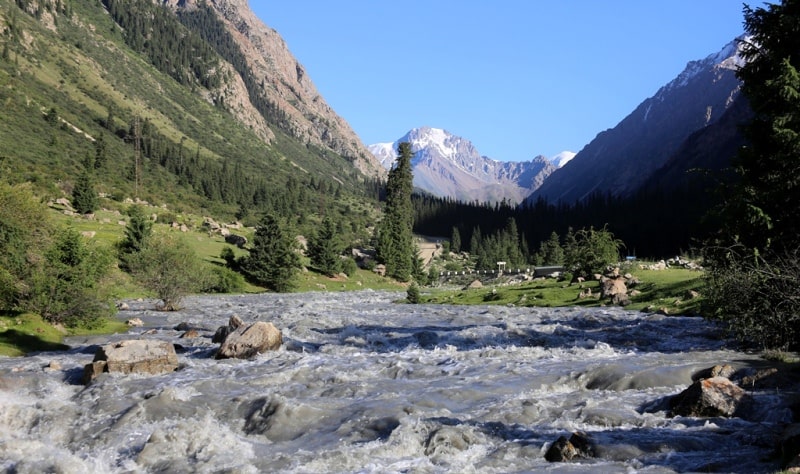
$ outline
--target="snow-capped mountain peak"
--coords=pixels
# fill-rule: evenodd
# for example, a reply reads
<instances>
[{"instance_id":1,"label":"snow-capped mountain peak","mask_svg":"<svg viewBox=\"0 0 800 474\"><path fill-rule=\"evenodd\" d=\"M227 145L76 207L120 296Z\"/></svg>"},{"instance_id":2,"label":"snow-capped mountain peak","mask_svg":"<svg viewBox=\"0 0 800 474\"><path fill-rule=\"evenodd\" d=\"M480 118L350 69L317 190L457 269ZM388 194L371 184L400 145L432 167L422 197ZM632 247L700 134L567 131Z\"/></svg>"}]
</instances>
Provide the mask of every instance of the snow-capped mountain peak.
<instances>
[{"instance_id":1,"label":"snow-capped mountain peak","mask_svg":"<svg viewBox=\"0 0 800 474\"><path fill-rule=\"evenodd\" d=\"M548 159L557 169L562 167L576 156L576 152L567 151L563 151Z\"/></svg>"},{"instance_id":2,"label":"snow-capped mountain peak","mask_svg":"<svg viewBox=\"0 0 800 474\"><path fill-rule=\"evenodd\" d=\"M367 147L387 170L395 163L399 142L409 142L413 153L412 164L415 186L435 195L467 201L498 202L504 199L513 202L520 202L543 182L545 178L557 168L544 157L538 156L528 162L503 162L481 155L470 141L442 129L425 126L413 129L393 143L378 143Z\"/></svg>"}]
</instances>

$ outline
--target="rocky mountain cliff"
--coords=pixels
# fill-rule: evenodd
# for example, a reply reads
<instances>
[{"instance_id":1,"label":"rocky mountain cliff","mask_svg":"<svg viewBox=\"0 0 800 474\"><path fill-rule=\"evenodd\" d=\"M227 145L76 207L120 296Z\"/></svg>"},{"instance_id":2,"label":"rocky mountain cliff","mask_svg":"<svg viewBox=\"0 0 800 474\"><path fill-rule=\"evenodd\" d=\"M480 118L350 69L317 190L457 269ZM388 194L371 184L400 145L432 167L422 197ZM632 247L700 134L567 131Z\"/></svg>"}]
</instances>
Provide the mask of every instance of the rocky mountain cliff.
<instances>
[{"instance_id":1,"label":"rocky mountain cliff","mask_svg":"<svg viewBox=\"0 0 800 474\"><path fill-rule=\"evenodd\" d=\"M570 203L584 199L594 192L609 193L620 196L628 196L640 188L658 170L667 163L690 135L717 122L735 102L740 90L740 82L734 74L741 61L738 38L725 46L721 51L702 60L692 61L678 77L663 87L652 97L643 102L614 128L600 133L568 163L550 176L531 196L532 201L542 196L551 202L560 201Z\"/></svg>"},{"instance_id":2,"label":"rocky mountain cliff","mask_svg":"<svg viewBox=\"0 0 800 474\"><path fill-rule=\"evenodd\" d=\"M386 169L390 169L396 159L398 143L409 142L414 152L412 163L415 186L436 196L448 197L467 202L499 202L505 200L515 204L520 202L534 190L541 186L547 176L556 171L556 166L549 160L542 156L538 156L527 162L504 162L493 160L480 154L471 142L441 129L428 127L423 127L412 130L395 142L370 145L369 149ZM568 159L570 153L566 153L561 159Z\"/></svg>"},{"instance_id":3,"label":"rocky mountain cliff","mask_svg":"<svg viewBox=\"0 0 800 474\"><path fill-rule=\"evenodd\" d=\"M333 110L319 93L302 65L291 53L286 43L277 31L264 24L251 10L246 0L215 0L208 2L200 0L162 0L179 15L184 11L190 11L209 6L218 14L235 40L246 61L246 72L238 71L224 93L225 103L241 120L256 127L261 127L262 118L254 114L251 97L264 97L281 117L281 126L289 133L302 142L329 149L351 160L357 168L367 175L380 175L383 171L346 121ZM243 73L261 79L255 82L255 88L242 78Z\"/></svg>"}]
</instances>

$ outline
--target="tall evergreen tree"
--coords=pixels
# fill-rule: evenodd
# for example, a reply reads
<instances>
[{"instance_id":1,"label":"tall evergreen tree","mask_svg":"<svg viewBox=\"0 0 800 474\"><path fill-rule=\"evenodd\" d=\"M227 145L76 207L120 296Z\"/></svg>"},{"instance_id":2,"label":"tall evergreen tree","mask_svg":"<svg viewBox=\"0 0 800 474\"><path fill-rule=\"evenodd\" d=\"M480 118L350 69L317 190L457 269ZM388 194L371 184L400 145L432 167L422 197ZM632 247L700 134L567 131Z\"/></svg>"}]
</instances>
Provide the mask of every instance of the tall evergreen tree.
<instances>
[{"instance_id":1,"label":"tall evergreen tree","mask_svg":"<svg viewBox=\"0 0 800 474\"><path fill-rule=\"evenodd\" d=\"M461 237L458 228L454 226L452 229L451 235L450 246L450 250L455 253L459 253L461 250Z\"/></svg>"},{"instance_id":2,"label":"tall evergreen tree","mask_svg":"<svg viewBox=\"0 0 800 474\"><path fill-rule=\"evenodd\" d=\"M554 230L547 241L542 242L536 257L536 261L537 265L562 265L564 262L564 251L560 244L560 240L558 235Z\"/></svg>"},{"instance_id":3,"label":"tall evergreen tree","mask_svg":"<svg viewBox=\"0 0 800 474\"><path fill-rule=\"evenodd\" d=\"M796 248L800 242L796 227L800 222L800 73L800 2L785 0L779 4L773 4L754 10L745 6L746 30L753 38L745 44L744 55L747 61L736 73L743 82L742 89L754 113L754 117L744 130L749 143L739 154L738 169L741 179L736 201L744 215L732 216L730 222L745 244L763 248L770 245L777 245L786 249Z\"/></svg>"},{"instance_id":4,"label":"tall evergreen tree","mask_svg":"<svg viewBox=\"0 0 800 474\"><path fill-rule=\"evenodd\" d=\"M398 149L399 155L395 165L389 173L386 188L386 200L384 216L379 232L377 253L379 260L386 265L386 275L401 281L409 281L412 276L416 255L412 232L413 224L413 210L411 196L413 189L413 177L411 165L412 152L410 143L404 142L399 145Z\"/></svg>"},{"instance_id":5,"label":"tall evergreen tree","mask_svg":"<svg viewBox=\"0 0 800 474\"><path fill-rule=\"evenodd\" d=\"M724 223L718 236L705 247L704 254L707 268L706 279L705 312L727 323L732 331L743 341L767 348L794 349L800 347L800 301L797 297L797 289L800 285L800 237L796 231L800 220L800 72L800 1L784 0L779 4L769 4L764 8L753 9L745 7L745 29L751 36L744 49L745 63L737 73L743 83L742 92L748 100L754 116L744 129L748 144L740 150L736 169L740 180L731 186L732 191L722 214Z\"/></svg>"},{"instance_id":6,"label":"tall evergreen tree","mask_svg":"<svg viewBox=\"0 0 800 474\"><path fill-rule=\"evenodd\" d=\"M129 218L125 228L123 240L118 244L119 256L122 269L130 269L129 264L131 258L146 248L152 235L152 227L153 223L145 213L143 207L135 205L128 209Z\"/></svg>"},{"instance_id":7,"label":"tall evergreen tree","mask_svg":"<svg viewBox=\"0 0 800 474\"><path fill-rule=\"evenodd\" d=\"M294 277L301 266L300 258L295 251L297 247L296 240L290 235L273 215L267 214L262 219L256 229L253 243L249 255L242 260L241 267L245 274L254 282L277 292L287 292L294 288Z\"/></svg>"},{"instance_id":8,"label":"tall evergreen tree","mask_svg":"<svg viewBox=\"0 0 800 474\"><path fill-rule=\"evenodd\" d=\"M336 234L335 225L332 219L325 217L320 228L308 241L308 256L312 265L325 274L329 276L335 275L341 271L341 257L340 259L341 247Z\"/></svg>"},{"instance_id":9,"label":"tall evergreen tree","mask_svg":"<svg viewBox=\"0 0 800 474\"><path fill-rule=\"evenodd\" d=\"M76 211L81 214L92 214L99 206L99 201L98 196L93 186L93 181L91 171L86 167L79 176L73 188L72 197L72 204Z\"/></svg>"}]
</instances>

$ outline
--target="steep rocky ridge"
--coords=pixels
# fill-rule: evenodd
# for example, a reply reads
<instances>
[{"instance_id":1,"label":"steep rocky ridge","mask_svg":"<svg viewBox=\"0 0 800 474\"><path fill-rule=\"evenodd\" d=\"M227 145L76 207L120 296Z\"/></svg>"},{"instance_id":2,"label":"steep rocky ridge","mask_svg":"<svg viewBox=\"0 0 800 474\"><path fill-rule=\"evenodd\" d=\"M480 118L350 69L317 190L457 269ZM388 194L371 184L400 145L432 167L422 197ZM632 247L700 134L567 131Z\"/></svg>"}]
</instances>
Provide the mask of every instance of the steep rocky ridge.
<instances>
[{"instance_id":1,"label":"steep rocky ridge","mask_svg":"<svg viewBox=\"0 0 800 474\"><path fill-rule=\"evenodd\" d=\"M300 141L332 150L352 160L355 166L366 175L375 176L384 172L346 121L333 110L319 93L301 63L293 56L285 42L278 32L264 24L250 9L247 0L213 0L205 3L194 0L162 0L165 4L176 10L201 8L203 4L211 6L219 15L236 41L247 62L248 67L253 76L259 79L259 91L247 91L240 88L241 77L225 90L225 104L242 120L257 127L262 121L253 115L253 109L247 94L262 94L282 113L285 130Z\"/></svg>"},{"instance_id":2,"label":"steep rocky ridge","mask_svg":"<svg viewBox=\"0 0 800 474\"><path fill-rule=\"evenodd\" d=\"M517 204L543 183L546 177L557 168L543 156L537 156L528 162L504 162L493 160L480 154L470 141L438 128L421 127L412 130L395 142L370 145L369 149L387 170L391 167L397 156L397 145L402 142L409 142L414 153L412 164L415 186L436 196L453 198L461 201L498 202L505 200Z\"/></svg>"},{"instance_id":3,"label":"steep rocky ridge","mask_svg":"<svg viewBox=\"0 0 800 474\"><path fill-rule=\"evenodd\" d=\"M720 51L702 60L690 62L678 77L663 87L652 97L643 102L614 128L600 133L568 163L550 176L541 187L530 196L531 201L543 196L550 201L572 203L586 198L594 192L609 193L620 196L628 196L636 191L660 168L665 165L690 135L717 122L732 105L739 94L740 82L735 75L735 70L742 60L739 54L739 43L737 38Z\"/></svg>"}]
</instances>

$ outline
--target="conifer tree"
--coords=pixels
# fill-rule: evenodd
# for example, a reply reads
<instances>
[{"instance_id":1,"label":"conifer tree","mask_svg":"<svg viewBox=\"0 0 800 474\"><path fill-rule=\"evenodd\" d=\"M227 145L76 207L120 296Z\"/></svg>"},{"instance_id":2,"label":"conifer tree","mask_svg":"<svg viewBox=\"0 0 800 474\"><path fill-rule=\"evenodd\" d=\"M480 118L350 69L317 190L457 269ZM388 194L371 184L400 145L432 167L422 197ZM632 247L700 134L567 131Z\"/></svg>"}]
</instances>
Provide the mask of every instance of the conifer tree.
<instances>
[{"instance_id":1,"label":"conifer tree","mask_svg":"<svg viewBox=\"0 0 800 474\"><path fill-rule=\"evenodd\" d=\"M386 265L386 275L401 281L409 281L412 276L416 254L412 231L413 223L413 210L411 196L413 189L413 177L411 165L412 152L410 143L404 142L399 145L398 150L399 154L396 164L389 173L386 188L386 203L383 221L379 231L377 252L379 260Z\"/></svg>"},{"instance_id":2,"label":"conifer tree","mask_svg":"<svg viewBox=\"0 0 800 474\"><path fill-rule=\"evenodd\" d=\"M129 264L131 258L146 248L152 235L152 222L145 213L143 207L135 204L128 209L129 218L125 228L123 240L118 244L119 258L123 269L130 269Z\"/></svg>"},{"instance_id":3,"label":"conifer tree","mask_svg":"<svg viewBox=\"0 0 800 474\"><path fill-rule=\"evenodd\" d=\"M335 275L341 271L341 246L338 242L335 229L335 225L332 219L325 217L319 230L308 240L308 256L312 265L326 275L331 276Z\"/></svg>"},{"instance_id":4,"label":"conifer tree","mask_svg":"<svg viewBox=\"0 0 800 474\"><path fill-rule=\"evenodd\" d=\"M742 91L753 112L753 118L744 128L747 144L740 151L736 165L740 180L728 187L733 191L722 212L723 224L716 238L709 241L704 251L706 267L705 313L725 322L741 340L763 348L800 349L800 301L797 297L797 289L800 285L800 239L796 230L800 219L800 81L800 3L793 0L784 1L755 9L745 6L745 28L750 37L744 48L745 63L736 73L743 82Z\"/></svg>"},{"instance_id":5,"label":"conifer tree","mask_svg":"<svg viewBox=\"0 0 800 474\"><path fill-rule=\"evenodd\" d=\"M93 181L91 172L87 166L79 176L73 188L72 197L72 204L76 211L81 214L90 214L97 210L99 203L98 196L93 186Z\"/></svg>"},{"instance_id":6,"label":"conifer tree","mask_svg":"<svg viewBox=\"0 0 800 474\"><path fill-rule=\"evenodd\" d=\"M453 227L451 234L450 246L450 250L455 253L459 253L461 250L461 237L459 231L457 227Z\"/></svg>"},{"instance_id":7,"label":"conifer tree","mask_svg":"<svg viewBox=\"0 0 800 474\"><path fill-rule=\"evenodd\" d=\"M242 260L241 267L244 272L254 283L262 285L277 292L287 292L294 288L294 277L301 266L300 258L295 251L297 247L296 241L283 227L273 215L267 214L262 219L256 229L253 243L249 255Z\"/></svg>"}]
</instances>

